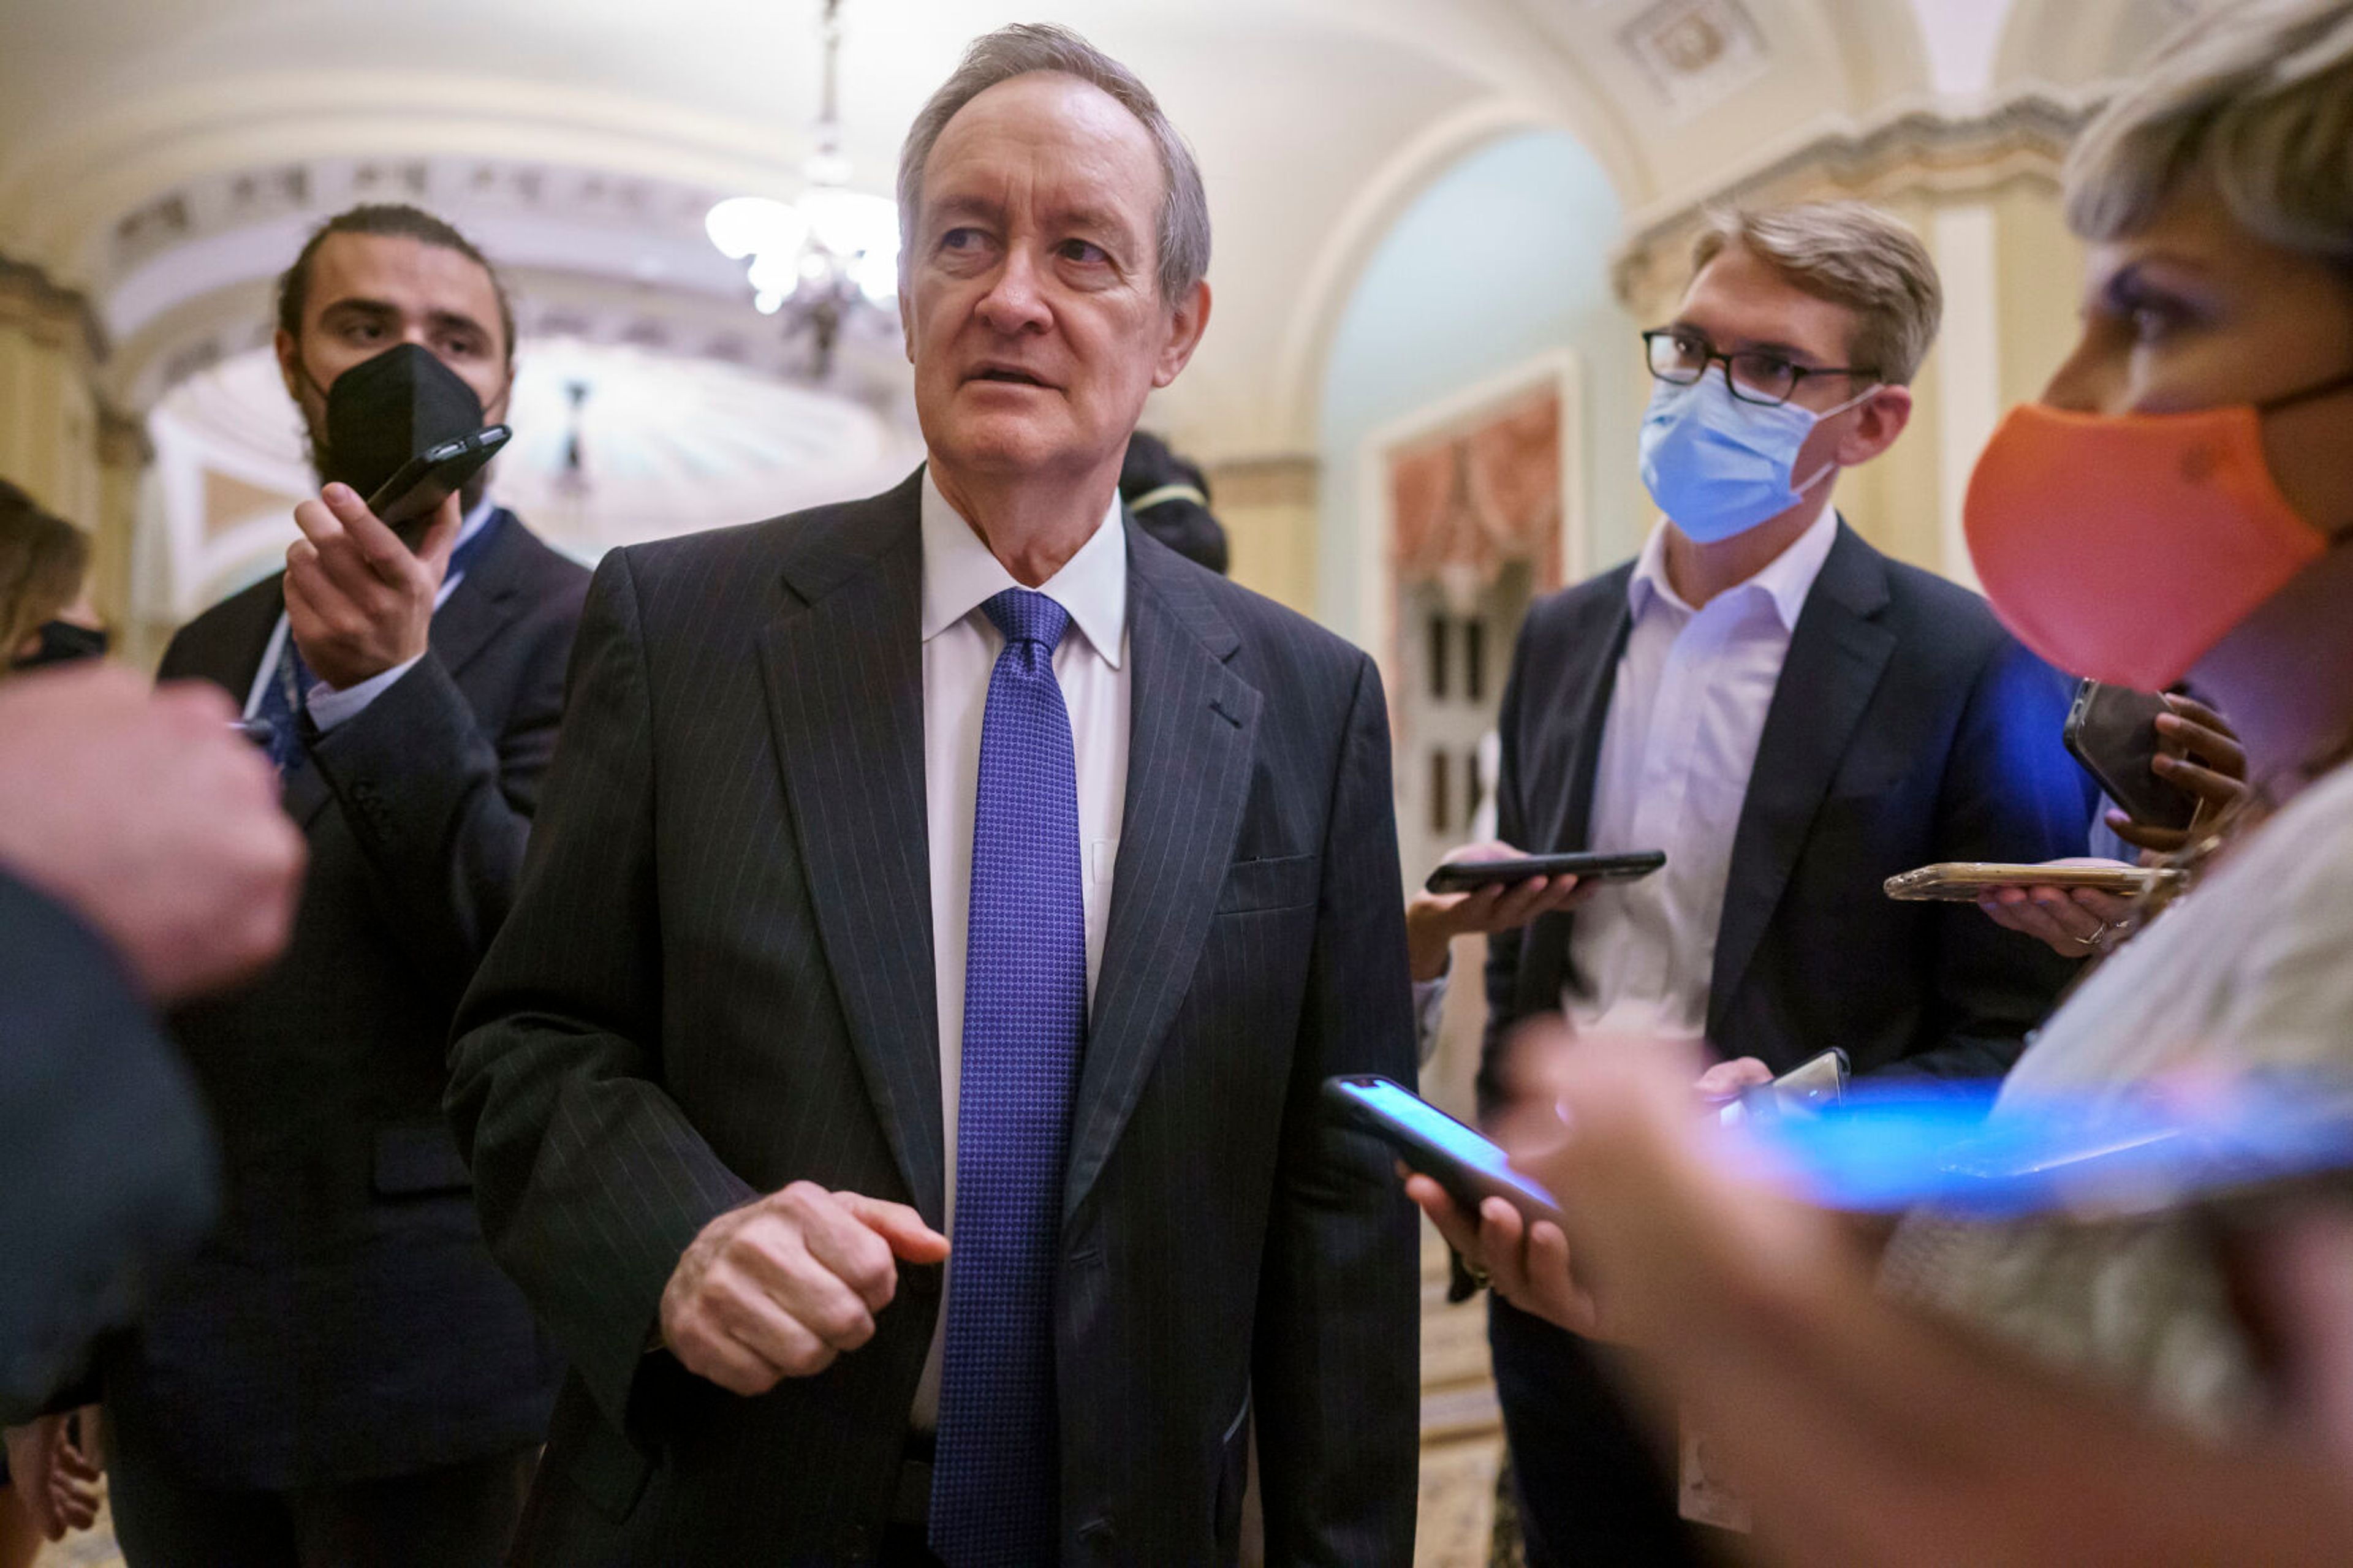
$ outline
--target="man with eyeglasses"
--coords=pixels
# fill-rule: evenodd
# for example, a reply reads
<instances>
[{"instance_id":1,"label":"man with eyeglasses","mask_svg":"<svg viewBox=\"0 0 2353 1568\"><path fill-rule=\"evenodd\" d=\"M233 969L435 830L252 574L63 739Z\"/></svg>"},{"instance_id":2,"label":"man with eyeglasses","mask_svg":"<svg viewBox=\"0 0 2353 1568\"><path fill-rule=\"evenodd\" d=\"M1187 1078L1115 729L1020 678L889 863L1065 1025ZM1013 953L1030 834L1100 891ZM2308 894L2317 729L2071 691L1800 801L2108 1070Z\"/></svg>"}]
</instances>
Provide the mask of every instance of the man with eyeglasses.
<instances>
[{"instance_id":1,"label":"man with eyeglasses","mask_svg":"<svg viewBox=\"0 0 2353 1568\"><path fill-rule=\"evenodd\" d=\"M1915 405L1908 385L1937 327L1941 296L1932 260L1910 231L1865 205L1840 203L1716 215L1694 248L1694 275L1673 321L1643 336L1656 386L1640 439L1642 479L1663 513L1636 561L1537 604L1522 629L1502 712L1497 842L1457 849L1455 858L1572 850L1665 850L1665 868L1643 880L1583 889L1564 877L1414 899L1408 921L1424 1019L1434 1019L1454 934L1489 933L1482 1109L1500 1103L1505 1037L1521 1019L1558 1010L1585 1033L1704 1041L1720 1059L1697 1084L1702 1100L1725 1100L1836 1046L1859 1074L1982 1077L2003 1073L2075 966L1963 906L1891 903L1881 889L1888 876L1938 860L2039 861L2084 852L2092 786L2060 744L2069 682L2013 642L1974 593L1882 555L1842 523L1831 502L1839 470L1872 460L1900 437ZM1707 1514L1690 1455L1657 1455L1620 1409L1611 1384L1629 1371L1617 1355L1498 1300L1491 1304L1491 1339L1531 1563L1698 1563L1706 1550L1683 1519ZM1467 1276L1518 1261L1481 1234Z\"/></svg>"}]
</instances>

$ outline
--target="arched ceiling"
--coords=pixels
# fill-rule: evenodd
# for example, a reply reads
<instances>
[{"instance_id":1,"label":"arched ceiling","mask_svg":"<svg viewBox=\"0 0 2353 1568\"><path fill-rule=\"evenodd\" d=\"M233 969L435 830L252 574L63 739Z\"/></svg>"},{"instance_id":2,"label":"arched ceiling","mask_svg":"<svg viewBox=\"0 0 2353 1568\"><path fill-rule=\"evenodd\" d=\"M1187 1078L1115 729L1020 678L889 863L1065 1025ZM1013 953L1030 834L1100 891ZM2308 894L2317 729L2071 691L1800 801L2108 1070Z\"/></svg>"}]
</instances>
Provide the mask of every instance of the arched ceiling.
<instances>
[{"instance_id":1,"label":"arched ceiling","mask_svg":"<svg viewBox=\"0 0 2353 1568\"><path fill-rule=\"evenodd\" d=\"M243 319L298 234L374 176L388 191L408 179L543 291L592 293L666 320L738 307L745 334L771 331L728 267L699 247L691 220L707 195L795 193L815 110L817 0L0 0L0 251L87 293L131 349L111 371L117 396L144 407L203 337ZM1064 0L1053 12L1139 69L1199 151L1217 226L1217 313L1202 355L1157 415L1212 457L1300 448L1312 426L1313 362L1355 274L1388 219L1446 163L1484 137L1536 124L1567 129L1595 153L1631 217L1675 206L1815 138L1926 100L1955 73L1935 50L1988 51L1984 37L1919 26L1938 6L2009 12L2013 0ZM842 94L854 183L886 192L902 129L971 35L1032 12L988 0L846 0ZM2145 13L2176 0L2084 0L2084 8ZM2049 24L2074 0L2017 0Z\"/></svg>"}]
</instances>

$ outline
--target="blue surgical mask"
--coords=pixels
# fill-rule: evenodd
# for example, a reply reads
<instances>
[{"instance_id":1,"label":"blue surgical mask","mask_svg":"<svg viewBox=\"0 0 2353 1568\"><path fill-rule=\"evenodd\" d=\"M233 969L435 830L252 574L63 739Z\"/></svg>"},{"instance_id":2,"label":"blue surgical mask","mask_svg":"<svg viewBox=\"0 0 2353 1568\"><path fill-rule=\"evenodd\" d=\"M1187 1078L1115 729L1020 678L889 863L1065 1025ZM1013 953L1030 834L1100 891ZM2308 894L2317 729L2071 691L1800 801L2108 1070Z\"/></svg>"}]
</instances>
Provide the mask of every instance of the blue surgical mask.
<instances>
[{"instance_id":1,"label":"blue surgical mask","mask_svg":"<svg viewBox=\"0 0 2353 1568\"><path fill-rule=\"evenodd\" d=\"M1643 419L1640 440L1641 473L1648 491L1668 517L1694 542L1712 543L1729 539L1795 506L1838 467L1830 461L1801 482L1793 482L1793 467L1805 439L1820 420L1854 406L1878 389L1875 385L1820 415L1790 403L1770 407L1736 400L1721 374L1708 374L1688 386L1659 382Z\"/></svg>"}]
</instances>

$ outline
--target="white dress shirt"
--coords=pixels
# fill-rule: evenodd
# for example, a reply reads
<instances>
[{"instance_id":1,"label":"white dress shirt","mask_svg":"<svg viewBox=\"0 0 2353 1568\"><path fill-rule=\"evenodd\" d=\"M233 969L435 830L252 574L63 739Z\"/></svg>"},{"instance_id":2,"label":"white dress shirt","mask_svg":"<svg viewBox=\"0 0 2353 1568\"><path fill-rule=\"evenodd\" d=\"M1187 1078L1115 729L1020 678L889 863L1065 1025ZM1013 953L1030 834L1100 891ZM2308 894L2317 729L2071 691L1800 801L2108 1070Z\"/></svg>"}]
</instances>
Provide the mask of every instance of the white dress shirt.
<instances>
[{"instance_id":1,"label":"white dress shirt","mask_svg":"<svg viewBox=\"0 0 2353 1568\"><path fill-rule=\"evenodd\" d=\"M323 733L359 713L422 659L421 654L339 691L322 680L313 682L306 695L305 705L315 726ZM263 658L249 690L243 716L249 720L258 713L269 682L274 679L290 630L289 617L282 610L263 653ZM496 507L486 495L463 519L452 550L465 543L487 524ZM435 606L437 614L464 579L462 571L447 575L437 593Z\"/></svg>"},{"instance_id":2,"label":"white dress shirt","mask_svg":"<svg viewBox=\"0 0 2353 1568\"><path fill-rule=\"evenodd\" d=\"M1826 506L1814 524L1763 570L1695 610L1674 593L1666 576L1664 520L1652 528L1628 585L1633 626L1615 675L1596 772L1587 842L1595 851L1664 850L1665 868L1642 879L1600 885L1578 910L1572 929L1563 1013L1577 1029L1695 1039L1704 1036L1715 944L1735 840L1760 740L1795 625L1836 537L1837 514ZM1433 1049L1447 983L1445 976L1415 986L1424 1060ZM1566 780L1541 780L1539 788L1566 789Z\"/></svg>"},{"instance_id":3,"label":"white dress shirt","mask_svg":"<svg viewBox=\"0 0 2353 1568\"><path fill-rule=\"evenodd\" d=\"M960 1065L973 845L982 728L991 673L1005 639L980 606L1004 589L1021 586L941 493L926 468L922 484L921 516L924 761L931 902L945 1143L946 1201L951 1236L955 1205ZM1071 626L1052 658L1071 726L1075 761L1089 1005L1092 1008L1106 932L1126 786L1131 684L1127 653L1127 552L1116 493L1093 535L1039 590L1070 612ZM915 1423L927 1430L935 1424L946 1312L944 1306L915 1406Z\"/></svg>"},{"instance_id":4,"label":"white dress shirt","mask_svg":"<svg viewBox=\"0 0 2353 1568\"><path fill-rule=\"evenodd\" d=\"M1762 734L1797 621L1836 537L1837 515L1826 506L1813 525L1762 571L1695 609L1676 595L1666 575L1664 521L1653 527L1628 586L1632 627L1617 669L1595 779L1588 842L1598 851L1663 849L1667 865L1646 879L1600 886L1578 911L1570 937L1570 981L1561 998L1565 1015L1577 1029L1698 1039L1704 1034L1715 945L1735 840Z\"/></svg>"}]
</instances>

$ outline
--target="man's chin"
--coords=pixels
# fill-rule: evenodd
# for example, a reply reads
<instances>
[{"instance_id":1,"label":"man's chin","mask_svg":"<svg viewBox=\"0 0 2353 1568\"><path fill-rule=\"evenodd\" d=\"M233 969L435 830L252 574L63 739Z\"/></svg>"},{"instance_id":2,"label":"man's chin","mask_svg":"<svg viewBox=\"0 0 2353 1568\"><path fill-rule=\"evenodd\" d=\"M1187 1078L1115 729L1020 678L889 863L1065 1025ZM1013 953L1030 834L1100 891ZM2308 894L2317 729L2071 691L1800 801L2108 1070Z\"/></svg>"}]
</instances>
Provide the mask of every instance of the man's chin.
<instances>
[{"instance_id":1,"label":"man's chin","mask_svg":"<svg viewBox=\"0 0 2353 1568\"><path fill-rule=\"evenodd\" d=\"M1082 457L1069 430L1043 427L1040 421L1004 417L958 418L943 435L944 438L933 444L934 455L941 462L978 473L1018 473L1066 467Z\"/></svg>"}]
</instances>

